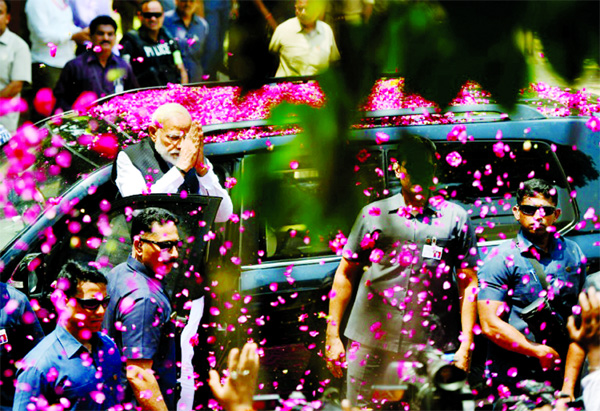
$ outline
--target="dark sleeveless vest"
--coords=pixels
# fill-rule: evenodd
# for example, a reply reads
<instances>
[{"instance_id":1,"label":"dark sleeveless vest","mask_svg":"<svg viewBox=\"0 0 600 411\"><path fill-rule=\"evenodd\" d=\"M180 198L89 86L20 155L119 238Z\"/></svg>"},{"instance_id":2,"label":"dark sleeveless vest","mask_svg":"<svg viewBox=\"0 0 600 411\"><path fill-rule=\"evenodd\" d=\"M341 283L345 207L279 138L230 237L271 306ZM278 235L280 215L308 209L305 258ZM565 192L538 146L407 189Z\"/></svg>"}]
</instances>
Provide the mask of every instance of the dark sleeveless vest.
<instances>
[{"instance_id":1,"label":"dark sleeveless vest","mask_svg":"<svg viewBox=\"0 0 600 411\"><path fill-rule=\"evenodd\" d=\"M166 162L155 149L153 141L149 138L145 138L141 143L127 147L124 151L128 156L133 164L142 174L146 182L152 184L161 178L171 169L172 165ZM192 194L197 194L199 191L199 185L196 172L193 167L184 177L184 183L179 187L178 192L185 190ZM113 182L116 182L117 172L116 160L114 161L111 177Z\"/></svg>"}]
</instances>

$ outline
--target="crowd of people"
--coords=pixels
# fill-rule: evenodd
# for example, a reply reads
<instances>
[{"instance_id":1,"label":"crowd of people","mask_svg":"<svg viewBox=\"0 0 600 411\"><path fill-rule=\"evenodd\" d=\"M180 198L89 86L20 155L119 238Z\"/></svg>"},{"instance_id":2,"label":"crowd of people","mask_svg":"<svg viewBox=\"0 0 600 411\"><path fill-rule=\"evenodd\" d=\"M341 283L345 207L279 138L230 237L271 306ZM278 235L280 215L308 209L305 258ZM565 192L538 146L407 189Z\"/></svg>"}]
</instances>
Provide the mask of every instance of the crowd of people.
<instances>
[{"instance_id":1,"label":"crowd of people","mask_svg":"<svg viewBox=\"0 0 600 411\"><path fill-rule=\"evenodd\" d=\"M0 5L0 104L0 124L4 133L11 134L26 120L38 121L53 113L78 108L78 99L85 92L94 94L85 96L86 102L134 88L164 86L170 83L184 84L223 79L245 80L318 74L340 58L333 29L324 19L333 24L356 24L367 20L372 11L373 0L340 2L343 7L332 7L327 14L323 0L276 1L196 0L101 0L29 0L25 1L1 0ZM53 91L49 104L35 104L40 90ZM19 18L9 29L13 9ZM134 30L136 17L140 27ZM28 105L22 104L21 93Z\"/></svg>"}]
</instances>

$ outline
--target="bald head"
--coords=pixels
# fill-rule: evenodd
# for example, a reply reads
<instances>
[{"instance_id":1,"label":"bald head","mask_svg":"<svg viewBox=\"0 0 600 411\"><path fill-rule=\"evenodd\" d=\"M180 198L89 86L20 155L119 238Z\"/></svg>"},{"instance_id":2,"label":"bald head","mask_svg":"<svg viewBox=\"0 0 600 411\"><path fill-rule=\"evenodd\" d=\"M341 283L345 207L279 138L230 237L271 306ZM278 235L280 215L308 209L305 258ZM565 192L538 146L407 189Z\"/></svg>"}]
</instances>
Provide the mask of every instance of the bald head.
<instances>
[{"instance_id":1,"label":"bald head","mask_svg":"<svg viewBox=\"0 0 600 411\"><path fill-rule=\"evenodd\" d=\"M159 107L152 115L153 124L159 123L164 125L166 121L170 120L174 120L186 122L191 124L192 119L187 109L183 106L177 103L166 103Z\"/></svg>"}]
</instances>

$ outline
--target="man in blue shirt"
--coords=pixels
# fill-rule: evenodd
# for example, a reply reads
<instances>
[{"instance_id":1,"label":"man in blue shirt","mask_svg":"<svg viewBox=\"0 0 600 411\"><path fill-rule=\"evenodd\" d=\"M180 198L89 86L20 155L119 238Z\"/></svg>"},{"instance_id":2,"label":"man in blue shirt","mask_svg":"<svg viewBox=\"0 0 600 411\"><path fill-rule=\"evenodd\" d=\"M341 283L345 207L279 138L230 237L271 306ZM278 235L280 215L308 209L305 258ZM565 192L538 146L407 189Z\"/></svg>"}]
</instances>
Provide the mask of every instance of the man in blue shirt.
<instances>
[{"instance_id":1,"label":"man in blue shirt","mask_svg":"<svg viewBox=\"0 0 600 411\"><path fill-rule=\"evenodd\" d=\"M576 381L585 355L576 344L569 345L568 333L560 345L568 346L568 352L560 352L548 342L536 340L536 329L531 329L520 315L526 307L542 297L546 298L552 308L565 321L570 315L585 282L585 257L577 244L555 233L554 224L562 212L557 207L557 189L541 179L532 179L523 183L517 192L517 204L513 208L513 213L521 227L516 239L505 242L490 254L479 272L480 290L478 297L478 309L483 332L490 340L488 354L489 372L495 389L502 385L509 389L513 395L521 393L514 390L518 382L527 379L539 381L550 381L554 387L573 397ZM557 327L551 331L557 334L561 331Z\"/></svg>"},{"instance_id":2,"label":"man in blue shirt","mask_svg":"<svg viewBox=\"0 0 600 411\"><path fill-rule=\"evenodd\" d=\"M165 12L164 26L171 36L177 40L181 51L184 65L191 83L202 81L203 72L202 61L206 40L209 30L208 23L202 18L196 15L195 13L199 0L176 0L176 10Z\"/></svg>"},{"instance_id":3,"label":"man in blue shirt","mask_svg":"<svg viewBox=\"0 0 600 411\"><path fill-rule=\"evenodd\" d=\"M138 87L138 83L130 65L120 57L115 55L112 51L116 41L116 23L110 16L97 16L90 24L90 33L93 47L67 63L61 73L60 78L54 90L54 94L57 100L56 107L60 108L65 111L71 109L74 103L81 93L88 91L94 92L98 98Z\"/></svg>"},{"instance_id":4,"label":"man in blue shirt","mask_svg":"<svg viewBox=\"0 0 600 411\"><path fill-rule=\"evenodd\" d=\"M58 276L52 299L59 315L58 323L55 330L47 336L24 358L22 367L17 374L17 390L13 407L13 411L28 411L33 403L38 409L57 404L68 410L105 410L120 403L120 391L121 359L119 351L114 342L100 331L104 314L110 298L107 294L106 288L107 280L99 271L91 267L86 267L74 262L68 262L63 267Z\"/></svg>"},{"instance_id":5,"label":"man in blue shirt","mask_svg":"<svg viewBox=\"0 0 600 411\"><path fill-rule=\"evenodd\" d=\"M171 303L164 290L162 281L171 271L178 258L179 235L177 228L178 219L167 210L156 208L148 208L140 211L132 220L132 252L127 261L117 266L108 274L110 300L103 326L115 340L126 360L126 380L122 380L127 386L126 401L134 398L144 410L175 410L177 375L175 326L171 319Z\"/></svg>"},{"instance_id":6,"label":"man in blue shirt","mask_svg":"<svg viewBox=\"0 0 600 411\"><path fill-rule=\"evenodd\" d=\"M16 362L24 357L44 336L42 329L28 299L22 292L7 284L0 282L0 361L1 379L0 410L4 411L12 409L13 400L15 392L14 384L16 371Z\"/></svg>"}]
</instances>

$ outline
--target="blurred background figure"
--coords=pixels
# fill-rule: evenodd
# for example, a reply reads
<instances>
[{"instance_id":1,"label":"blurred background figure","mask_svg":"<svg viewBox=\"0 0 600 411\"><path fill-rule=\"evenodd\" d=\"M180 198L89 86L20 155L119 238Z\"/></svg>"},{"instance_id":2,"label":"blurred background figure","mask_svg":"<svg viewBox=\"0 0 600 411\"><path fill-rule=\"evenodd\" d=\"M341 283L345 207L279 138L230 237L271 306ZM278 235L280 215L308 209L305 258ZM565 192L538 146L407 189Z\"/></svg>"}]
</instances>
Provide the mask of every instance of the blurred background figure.
<instances>
[{"instance_id":1,"label":"blurred background figure","mask_svg":"<svg viewBox=\"0 0 600 411\"><path fill-rule=\"evenodd\" d=\"M82 29L89 27L92 20L96 17L102 15L110 16L112 12L112 8L111 6L112 0L67 0L72 10L74 24ZM77 55L82 54L91 43L86 42L86 44L78 45L76 51Z\"/></svg>"},{"instance_id":2,"label":"blurred background figure","mask_svg":"<svg viewBox=\"0 0 600 411\"><path fill-rule=\"evenodd\" d=\"M183 63L181 53L176 41L172 38L163 27L164 19L164 13L161 3L157 0L143 0L137 15L141 22L140 30L131 30L124 35L121 41L123 48L121 53L124 59L131 64L134 73L141 87L163 86L169 83L188 83L188 76Z\"/></svg>"},{"instance_id":3,"label":"blurred background figure","mask_svg":"<svg viewBox=\"0 0 600 411\"><path fill-rule=\"evenodd\" d=\"M25 7L30 34L32 61L32 88L28 98L31 102L38 91L43 88L54 88L66 63L75 57L75 45L90 41L89 28L81 29L74 23L72 10L66 0L27 0ZM32 111L32 118L35 122L44 116Z\"/></svg>"},{"instance_id":4,"label":"blurred background figure","mask_svg":"<svg viewBox=\"0 0 600 411\"><path fill-rule=\"evenodd\" d=\"M4 126L9 133L14 133L17 129L19 118L19 112L17 109L20 99L20 94L25 83L31 83L31 56L29 48L26 42L21 38L9 30L8 25L10 21L10 3L4 0L0 0L0 125Z\"/></svg>"},{"instance_id":5,"label":"blurred background figure","mask_svg":"<svg viewBox=\"0 0 600 411\"><path fill-rule=\"evenodd\" d=\"M324 2L317 0L296 0L295 5L295 11L296 17L289 19L276 28L269 46L270 51L279 55L279 66L276 73L276 77L314 75L327 69L331 63L340 58L333 32L330 26L319 19L323 12Z\"/></svg>"},{"instance_id":6,"label":"blurred background figure","mask_svg":"<svg viewBox=\"0 0 600 411\"><path fill-rule=\"evenodd\" d=\"M284 21L294 16L293 1L270 1L254 0L239 2L239 17L232 25L229 36L228 66L230 78L242 80L247 87L251 88L261 86L265 79L272 77L277 69L278 58L269 51L269 42L274 31L280 22Z\"/></svg>"},{"instance_id":7,"label":"blurred background figure","mask_svg":"<svg viewBox=\"0 0 600 411\"><path fill-rule=\"evenodd\" d=\"M216 79L216 74L218 70L222 68L224 57L224 43L226 34L229 29L230 21L230 17L237 16L238 5L237 1L232 2L229 0L204 0L204 15L209 27L209 31L206 40L205 50L202 59L202 64L205 74L209 76L212 80Z\"/></svg>"},{"instance_id":8,"label":"blurred background figure","mask_svg":"<svg viewBox=\"0 0 600 411\"><path fill-rule=\"evenodd\" d=\"M56 107L65 111L70 110L80 94L87 91L95 93L97 99L112 94L139 87L130 65L124 60L112 53L116 40L117 23L106 14L95 18L91 21L90 28L92 43L92 48L67 63L54 90L56 101Z\"/></svg>"},{"instance_id":9,"label":"blurred background figure","mask_svg":"<svg viewBox=\"0 0 600 411\"><path fill-rule=\"evenodd\" d=\"M184 65L188 74L189 82L198 82L202 81L203 70L202 61L209 29L207 21L196 14L200 0L176 0L176 8L165 13L164 27L177 41L181 52Z\"/></svg>"}]
</instances>

